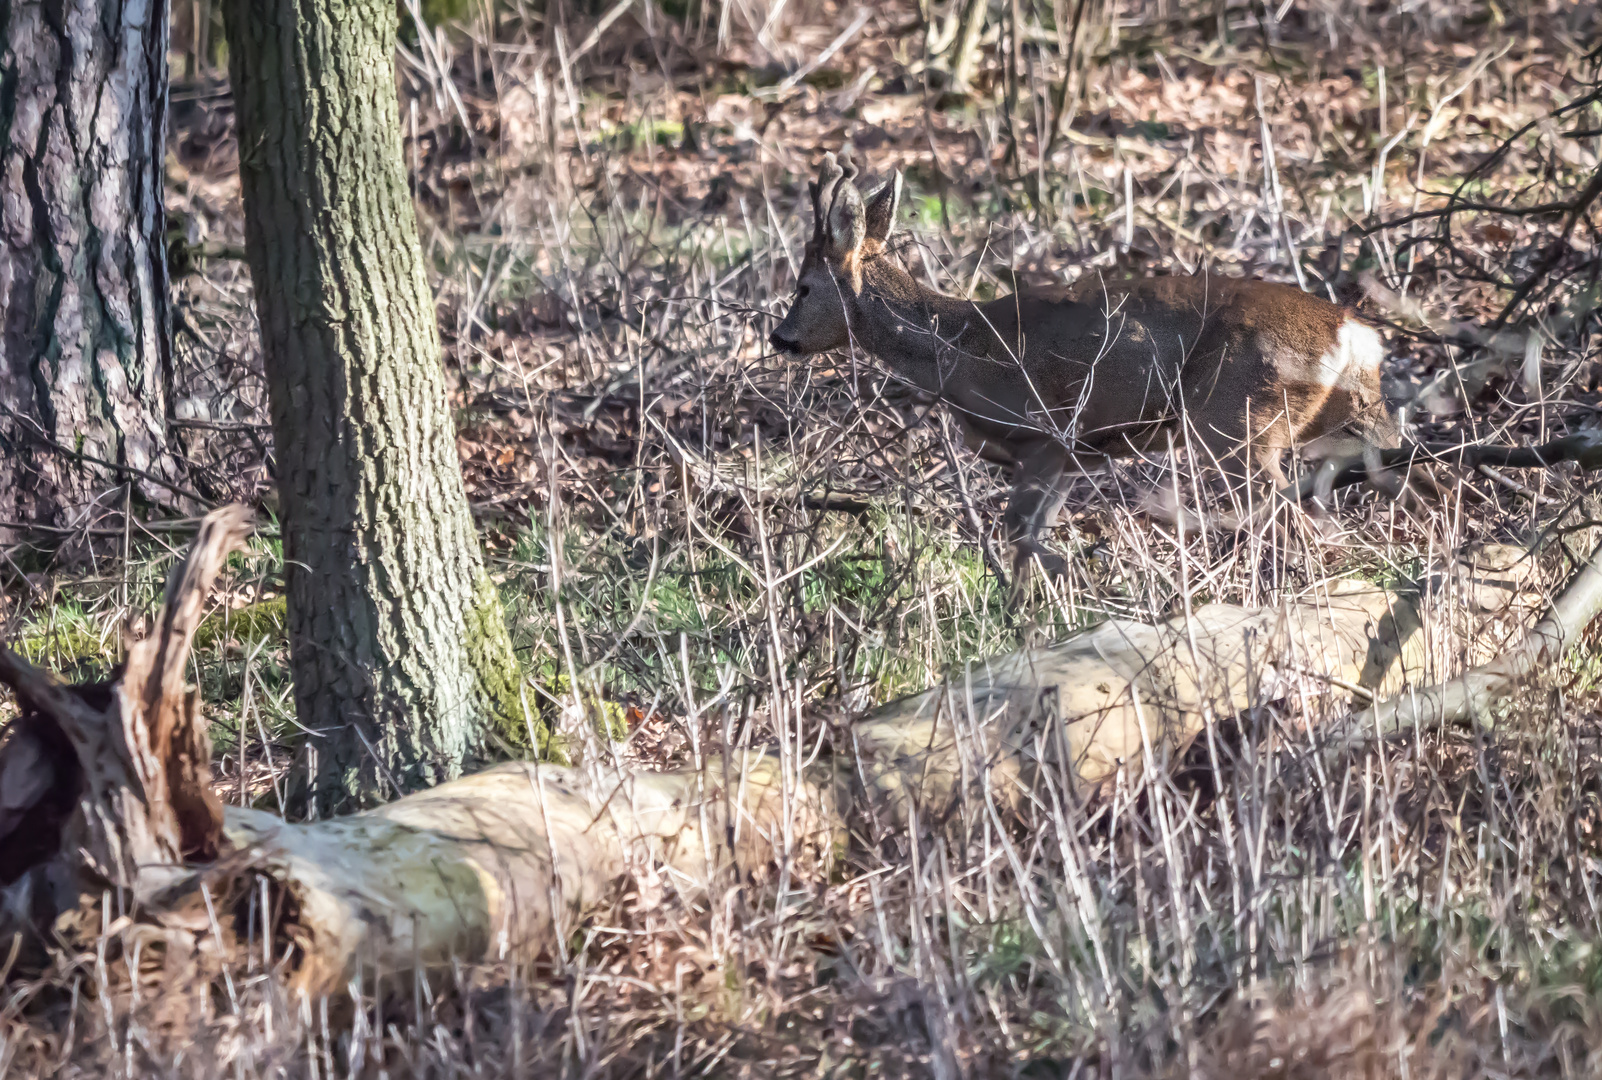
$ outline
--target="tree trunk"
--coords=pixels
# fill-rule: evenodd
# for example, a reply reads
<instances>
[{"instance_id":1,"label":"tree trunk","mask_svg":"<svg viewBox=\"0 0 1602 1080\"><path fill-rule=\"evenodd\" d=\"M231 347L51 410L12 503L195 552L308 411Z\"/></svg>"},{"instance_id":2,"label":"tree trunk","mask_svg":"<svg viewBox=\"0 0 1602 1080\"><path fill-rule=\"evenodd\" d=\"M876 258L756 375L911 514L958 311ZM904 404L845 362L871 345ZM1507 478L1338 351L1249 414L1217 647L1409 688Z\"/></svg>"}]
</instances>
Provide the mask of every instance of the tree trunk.
<instances>
[{"instance_id":1,"label":"tree trunk","mask_svg":"<svg viewBox=\"0 0 1602 1080\"><path fill-rule=\"evenodd\" d=\"M260 320L279 478L292 662L298 716L322 736L311 739L305 767L317 812L375 802L459 776L466 764L486 756L492 728L511 738L528 731L518 697L516 665L496 590L486 574L462 481L441 363L441 347L404 165L394 71L396 8L384 0L229 0L224 9L237 120L248 257Z\"/></svg>"},{"instance_id":2,"label":"tree trunk","mask_svg":"<svg viewBox=\"0 0 1602 1080\"><path fill-rule=\"evenodd\" d=\"M0 521L68 525L87 507L131 479L150 501L170 504L177 465L167 452L166 411L172 376L160 169L164 158L167 69L168 4L159 0L16 0L0 6L0 410Z\"/></svg>"}]
</instances>

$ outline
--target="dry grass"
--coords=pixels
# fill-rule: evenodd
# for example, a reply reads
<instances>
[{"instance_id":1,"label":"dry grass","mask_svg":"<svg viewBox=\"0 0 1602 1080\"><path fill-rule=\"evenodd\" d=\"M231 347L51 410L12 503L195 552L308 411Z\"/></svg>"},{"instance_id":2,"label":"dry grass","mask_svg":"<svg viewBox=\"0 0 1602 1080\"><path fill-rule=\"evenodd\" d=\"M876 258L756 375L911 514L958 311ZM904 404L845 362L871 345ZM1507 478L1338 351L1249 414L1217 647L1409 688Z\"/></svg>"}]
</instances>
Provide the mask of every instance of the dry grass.
<instances>
[{"instance_id":1,"label":"dry grass","mask_svg":"<svg viewBox=\"0 0 1602 1080\"><path fill-rule=\"evenodd\" d=\"M812 0L664 9L644 0L566 71L598 14L465 4L428 51L405 23L400 102L460 415L462 460L537 701L573 751L666 765L706 744L778 742L788 753L835 752L833 721L934 679L953 662L1118 615L1152 619L1213 599L1252 604L1335 571L1396 580L1474 539L1527 542L1598 516L1591 482L1576 473L1448 476L1449 498L1416 506L1343 495L1335 531L1185 536L1130 513L1167 462L1134 462L1075 484L1057 541L1074 555L1069 576L1011 607L985 558L1004 481L961 449L949 419L858 356L799 366L765 354L764 339L793 279L815 154L851 140L870 175L905 168L913 217L901 254L947 292L975 294L1123 269L1254 273L1352 299L1365 272L1412 303L1390 307L1393 389L1403 401L1468 354L1444 340L1458 322L1544 328L1539 380L1496 372L1465 413L1431 389L1430 435L1527 438L1587 425L1593 417L1599 214L1511 216L1470 209L1364 232L1384 220L1446 208L1442 191L1509 208L1572 199L1597 167L1598 105L1543 119L1593 89L1594 10L1564 3L1239 5L1143 0L1086 4L1071 130L1045 154L1071 3L1000 5L971 98L946 91L913 5L876 5L851 41L802 79L789 81L855 21L854 10ZM1269 701L1203 741L1161 779L1087 799L1047 790L1025 820L1002 822L977 805L907 836L863 819L829 880L735 884L694 900L642 881L541 970L463 970L440 986L358 986L338 1001L285 1001L270 962L224 973L161 974L110 917L100 950L10 978L0 1002L0 1075L793 1076L1280 1077L1595 1076L1602 1047L1599 668L1589 654L1505 709L1493 734L1451 733L1359 753L1326 771L1266 750L1330 703ZM225 254L242 236L227 90L204 63L176 92L171 201L207 254L181 283L182 430L202 491L219 499L262 492L268 443L246 272ZM196 670L214 714L225 798L271 805L300 740L289 697L271 533L237 563ZM7 552L7 629L45 661L90 667L113 656L122 615L147 610L182 533L130 525L107 510L104 562L68 566L42 549ZM1015 67L1005 42L1018 24L1033 29Z\"/></svg>"}]
</instances>

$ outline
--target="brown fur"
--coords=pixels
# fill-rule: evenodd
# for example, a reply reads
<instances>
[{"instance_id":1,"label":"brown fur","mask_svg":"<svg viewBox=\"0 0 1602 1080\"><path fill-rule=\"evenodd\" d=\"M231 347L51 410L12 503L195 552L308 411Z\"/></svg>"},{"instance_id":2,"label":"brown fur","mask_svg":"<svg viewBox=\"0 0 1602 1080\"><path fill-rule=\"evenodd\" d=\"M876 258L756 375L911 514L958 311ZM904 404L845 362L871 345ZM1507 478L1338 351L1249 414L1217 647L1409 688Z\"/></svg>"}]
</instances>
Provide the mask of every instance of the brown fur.
<instances>
[{"instance_id":1,"label":"brown fur","mask_svg":"<svg viewBox=\"0 0 1602 1080\"><path fill-rule=\"evenodd\" d=\"M1334 349L1351 312L1289 286L1205 275L1106 282L1094 276L1072 286L1026 289L984 304L947 297L916 282L885 249L900 189L898 176L865 205L852 186L852 172L829 156L813 196L819 224L807 248L795 301L771 339L778 349L808 355L854 344L881 359L901 377L944 400L960 415L971 444L987 459L1014 465L1016 487L1004 518L1010 538L1024 554L1038 551L1038 536L1052 525L1062 501L1062 477L1068 468L1189 440L1236 482L1248 479L1253 465L1281 483L1280 453L1318 437L1348 434L1368 444L1395 445L1397 429L1382 401L1377 366L1322 378L1322 358Z\"/></svg>"}]
</instances>

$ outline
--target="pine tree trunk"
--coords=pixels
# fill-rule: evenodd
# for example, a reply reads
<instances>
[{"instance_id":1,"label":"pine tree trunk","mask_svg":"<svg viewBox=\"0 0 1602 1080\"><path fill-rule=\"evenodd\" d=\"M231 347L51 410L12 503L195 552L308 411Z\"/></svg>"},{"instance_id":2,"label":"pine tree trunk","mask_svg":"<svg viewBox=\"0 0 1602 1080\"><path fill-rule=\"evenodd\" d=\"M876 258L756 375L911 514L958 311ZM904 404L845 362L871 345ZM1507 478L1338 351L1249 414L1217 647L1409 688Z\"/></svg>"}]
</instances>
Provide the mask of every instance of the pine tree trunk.
<instances>
[{"instance_id":1,"label":"pine tree trunk","mask_svg":"<svg viewBox=\"0 0 1602 1080\"><path fill-rule=\"evenodd\" d=\"M122 484L130 478L149 500L170 505L176 466L167 453L166 410L172 377L160 169L164 160L168 11L165 0L13 0L0 4L0 521L70 525L98 498L120 510Z\"/></svg>"},{"instance_id":2,"label":"pine tree trunk","mask_svg":"<svg viewBox=\"0 0 1602 1080\"><path fill-rule=\"evenodd\" d=\"M446 395L437 325L404 167L395 80L396 10L392 0L229 0L224 7L237 121L248 255L260 320L279 478L293 672L298 716L323 736L311 739L307 773L318 813L373 803L458 776L487 753L492 729L511 736L526 729L517 694L517 669L496 590L486 573L465 494Z\"/></svg>"}]
</instances>

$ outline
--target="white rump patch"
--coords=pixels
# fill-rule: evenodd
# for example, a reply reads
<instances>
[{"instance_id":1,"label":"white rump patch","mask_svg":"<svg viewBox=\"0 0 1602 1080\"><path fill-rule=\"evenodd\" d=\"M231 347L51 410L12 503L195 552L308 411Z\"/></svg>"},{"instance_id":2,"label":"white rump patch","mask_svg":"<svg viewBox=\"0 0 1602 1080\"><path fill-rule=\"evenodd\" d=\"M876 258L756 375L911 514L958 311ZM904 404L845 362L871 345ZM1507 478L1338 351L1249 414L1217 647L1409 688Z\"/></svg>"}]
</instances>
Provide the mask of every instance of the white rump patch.
<instances>
[{"instance_id":1,"label":"white rump patch","mask_svg":"<svg viewBox=\"0 0 1602 1080\"><path fill-rule=\"evenodd\" d=\"M1384 345L1378 333L1373 328L1350 319L1345 319L1338 330L1335 344L1319 358L1319 378L1322 385L1332 387L1338 384L1347 372L1360 376L1364 372L1378 371L1384 358Z\"/></svg>"}]
</instances>

